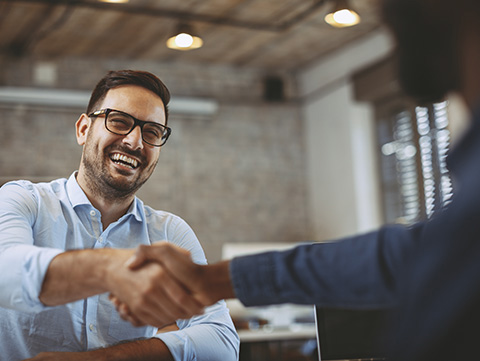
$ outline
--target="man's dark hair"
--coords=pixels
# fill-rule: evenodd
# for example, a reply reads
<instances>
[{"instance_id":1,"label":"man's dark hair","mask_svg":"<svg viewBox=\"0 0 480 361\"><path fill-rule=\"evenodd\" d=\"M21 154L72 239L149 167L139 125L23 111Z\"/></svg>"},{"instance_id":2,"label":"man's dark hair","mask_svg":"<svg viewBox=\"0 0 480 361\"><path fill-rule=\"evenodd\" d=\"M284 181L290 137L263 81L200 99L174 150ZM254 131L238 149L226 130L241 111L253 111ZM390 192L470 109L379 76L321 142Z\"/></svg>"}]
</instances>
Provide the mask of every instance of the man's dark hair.
<instances>
[{"instance_id":1,"label":"man's dark hair","mask_svg":"<svg viewBox=\"0 0 480 361\"><path fill-rule=\"evenodd\" d=\"M109 90L120 86L129 85L134 85L142 87L151 91L160 97L165 107L165 125L167 124L168 118L168 104L170 100L170 92L162 81L157 77L149 72L129 70L120 70L116 71L110 71L98 82L91 95L87 110L87 115L96 110L97 105L102 102Z\"/></svg>"}]
</instances>

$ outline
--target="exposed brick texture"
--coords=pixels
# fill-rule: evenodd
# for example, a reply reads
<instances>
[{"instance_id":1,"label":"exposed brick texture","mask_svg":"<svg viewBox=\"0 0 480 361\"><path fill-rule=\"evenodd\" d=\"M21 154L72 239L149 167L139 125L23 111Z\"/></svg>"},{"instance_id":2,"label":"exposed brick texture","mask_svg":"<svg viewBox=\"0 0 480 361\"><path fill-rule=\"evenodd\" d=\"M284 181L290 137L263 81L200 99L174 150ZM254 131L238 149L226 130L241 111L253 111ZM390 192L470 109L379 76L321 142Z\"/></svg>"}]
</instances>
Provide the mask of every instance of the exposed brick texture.
<instances>
[{"instance_id":1,"label":"exposed brick texture","mask_svg":"<svg viewBox=\"0 0 480 361\"><path fill-rule=\"evenodd\" d=\"M306 207L306 191L303 131L299 107L293 100L295 89L293 78L283 73L287 102L271 104L262 100L264 74L254 69L186 66L178 67L174 64L164 64L84 59L63 59L55 62L57 69L55 88L90 90L107 70L125 68L149 70L161 77L174 95L215 98L219 101L219 111L213 117L172 115L169 124L173 129L172 136L163 150L156 171L138 195L149 205L178 214L192 226L206 251L209 261L220 260L222 244L228 242L294 242L307 241L310 233ZM0 108L0 181L13 178L44 179L69 176L78 166L82 150L75 141L74 124L83 109L66 109L2 104ZM36 87L32 82L34 60L3 60L0 75L0 86Z\"/></svg>"}]
</instances>

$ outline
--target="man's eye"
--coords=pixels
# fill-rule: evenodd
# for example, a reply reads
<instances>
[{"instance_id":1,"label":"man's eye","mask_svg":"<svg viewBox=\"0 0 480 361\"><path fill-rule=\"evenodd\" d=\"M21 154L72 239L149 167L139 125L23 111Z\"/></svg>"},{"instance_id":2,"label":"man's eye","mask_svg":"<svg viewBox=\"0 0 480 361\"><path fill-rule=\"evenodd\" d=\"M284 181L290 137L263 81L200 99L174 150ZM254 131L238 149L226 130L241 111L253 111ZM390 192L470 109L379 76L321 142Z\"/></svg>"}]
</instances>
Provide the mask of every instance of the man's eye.
<instances>
[{"instance_id":1,"label":"man's eye","mask_svg":"<svg viewBox=\"0 0 480 361\"><path fill-rule=\"evenodd\" d=\"M147 132L151 134L156 136L160 136L161 132L160 134L160 131L151 129L150 128Z\"/></svg>"},{"instance_id":2,"label":"man's eye","mask_svg":"<svg viewBox=\"0 0 480 361\"><path fill-rule=\"evenodd\" d=\"M113 126L118 127L126 127L126 128L130 127L131 123L128 119L120 117L113 117L108 119L109 123Z\"/></svg>"},{"instance_id":3,"label":"man's eye","mask_svg":"<svg viewBox=\"0 0 480 361\"><path fill-rule=\"evenodd\" d=\"M128 123L128 120L124 118L112 117L114 118L109 118L110 121L114 123Z\"/></svg>"},{"instance_id":4,"label":"man's eye","mask_svg":"<svg viewBox=\"0 0 480 361\"><path fill-rule=\"evenodd\" d=\"M162 136L162 132L161 130L156 128L157 127L145 127L144 129L144 133L148 134L150 136L156 137L160 137Z\"/></svg>"}]
</instances>

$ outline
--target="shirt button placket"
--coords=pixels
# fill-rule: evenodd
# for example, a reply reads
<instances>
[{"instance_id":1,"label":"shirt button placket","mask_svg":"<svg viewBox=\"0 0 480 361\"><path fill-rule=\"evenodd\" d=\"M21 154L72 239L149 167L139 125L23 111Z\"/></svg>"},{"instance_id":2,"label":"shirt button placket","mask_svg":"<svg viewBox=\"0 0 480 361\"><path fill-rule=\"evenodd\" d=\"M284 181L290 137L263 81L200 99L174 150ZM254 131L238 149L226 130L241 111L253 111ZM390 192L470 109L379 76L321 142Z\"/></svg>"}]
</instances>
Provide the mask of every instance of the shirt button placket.
<instances>
[{"instance_id":1,"label":"shirt button placket","mask_svg":"<svg viewBox=\"0 0 480 361\"><path fill-rule=\"evenodd\" d=\"M96 210L92 209L91 209L89 213L91 217L91 222L93 230L98 239L102 231L101 228L100 223L97 217L98 213Z\"/></svg>"},{"instance_id":2,"label":"shirt button placket","mask_svg":"<svg viewBox=\"0 0 480 361\"><path fill-rule=\"evenodd\" d=\"M100 347L98 336L97 323L97 313L98 299L98 295L96 296L90 297L85 300L86 304L85 305L85 315L86 333L87 345L88 349Z\"/></svg>"}]
</instances>

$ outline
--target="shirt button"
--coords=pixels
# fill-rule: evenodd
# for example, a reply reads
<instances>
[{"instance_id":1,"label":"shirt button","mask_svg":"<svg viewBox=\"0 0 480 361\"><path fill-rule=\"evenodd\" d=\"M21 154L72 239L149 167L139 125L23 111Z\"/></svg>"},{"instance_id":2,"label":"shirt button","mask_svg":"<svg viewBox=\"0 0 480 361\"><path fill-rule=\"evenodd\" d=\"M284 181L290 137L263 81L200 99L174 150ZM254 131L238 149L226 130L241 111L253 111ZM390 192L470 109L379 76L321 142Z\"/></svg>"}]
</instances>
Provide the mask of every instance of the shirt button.
<instances>
[{"instance_id":1,"label":"shirt button","mask_svg":"<svg viewBox=\"0 0 480 361\"><path fill-rule=\"evenodd\" d=\"M91 210L90 213L91 216L95 216L96 214L97 213L93 210Z\"/></svg>"},{"instance_id":2,"label":"shirt button","mask_svg":"<svg viewBox=\"0 0 480 361\"><path fill-rule=\"evenodd\" d=\"M94 326L95 325L91 324L89 326L90 331L94 332L92 331L94 331Z\"/></svg>"},{"instance_id":3,"label":"shirt button","mask_svg":"<svg viewBox=\"0 0 480 361\"><path fill-rule=\"evenodd\" d=\"M103 238L101 237L99 237L98 242L101 243L103 242Z\"/></svg>"}]
</instances>

